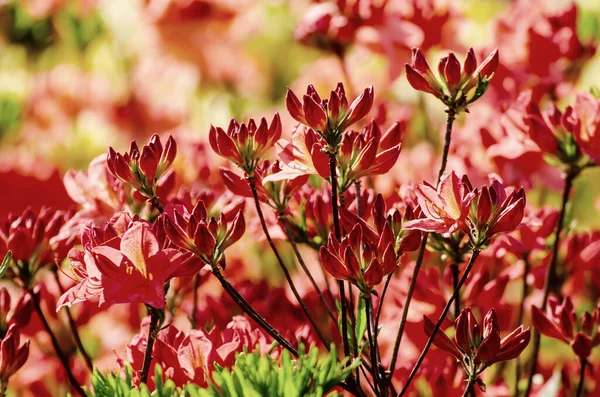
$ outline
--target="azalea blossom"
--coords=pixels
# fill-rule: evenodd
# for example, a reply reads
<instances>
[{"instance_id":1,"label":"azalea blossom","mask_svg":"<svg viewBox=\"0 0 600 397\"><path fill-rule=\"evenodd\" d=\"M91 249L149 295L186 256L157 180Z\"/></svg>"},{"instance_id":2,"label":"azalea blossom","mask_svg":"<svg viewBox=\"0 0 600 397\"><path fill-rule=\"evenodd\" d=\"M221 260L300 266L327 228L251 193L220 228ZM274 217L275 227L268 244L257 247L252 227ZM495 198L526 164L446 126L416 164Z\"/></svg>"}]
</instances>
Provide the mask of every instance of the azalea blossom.
<instances>
[{"instance_id":1,"label":"azalea blossom","mask_svg":"<svg viewBox=\"0 0 600 397\"><path fill-rule=\"evenodd\" d=\"M156 187L160 179L167 175L170 168L176 156L177 150L177 146L175 141L171 135L163 148L159 136L155 134L150 140L149 144L144 145L141 152L135 140L131 142L129 151L122 154L118 153L111 147L108 152L107 161L108 169L114 176L135 189L146 198L151 199L156 197Z\"/></svg>"},{"instance_id":2,"label":"azalea blossom","mask_svg":"<svg viewBox=\"0 0 600 397\"><path fill-rule=\"evenodd\" d=\"M22 345L20 342L20 334L15 325L13 324L8 329L1 339L0 346L0 380L5 381L5 382L24 365L28 358L30 341L26 340Z\"/></svg>"},{"instance_id":3,"label":"azalea blossom","mask_svg":"<svg viewBox=\"0 0 600 397\"><path fill-rule=\"evenodd\" d=\"M476 192L471 192L468 186L452 171L444 176L441 180L437 189L427 183L416 186L415 191L419 206L425 217L407 222L404 227L407 229L416 229L428 232L445 233L452 233L458 230L468 233L469 229L467 222L467 217L470 210L471 202L476 198Z\"/></svg>"},{"instance_id":4,"label":"azalea blossom","mask_svg":"<svg viewBox=\"0 0 600 397\"><path fill-rule=\"evenodd\" d=\"M252 119L245 123L240 124L234 119L231 120L226 132L222 128L211 126L209 134L209 141L213 151L219 155L231 161L243 170L249 177L253 177L259 160L263 159L266 153L271 149L281 136L282 129L280 117L276 112L269 126L263 117L258 124Z\"/></svg>"},{"instance_id":5,"label":"azalea blossom","mask_svg":"<svg viewBox=\"0 0 600 397\"><path fill-rule=\"evenodd\" d=\"M169 240L176 246L183 250L188 251L198 256L207 264L214 265L223 260L225 250L241 238L245 230L245 224L242 212L238 211L233 220L229 223L222 212L218 218L209 217L204 203L200 200L194 207L191 213L183 206L171 206L166 209L164 220L164 230Z\"/></svg>"},{"instance_id":6,"label":"azalea blossom","mask_svg":"<svg viewBox=\"0 0 600 397\"><path fill-rule=\"evenodd\" d=\"M570 345L574 352L580 359L585 360L590 356L592 349L600 344L600 339L597 335L600 322L600 306L595 309L592 313L586 311L581 317L579 321L570 297L565 297L561 303L556 297L549 297L548 304L550 309L547 315L538 307L532 305L531 312L533 325L538 332L548 337L559 340Z\"/></svg>"},{"instance_id":7,"label":"azalea blossom","mask_svg":"<svg viewBox=\"0 0 600 397\"><path fill-rule=\"evenodd\" d=\"M465 308L454 322L455 334L452 340L443 332L437 332L432 342L435 346L453 355L462 365L467 376L475 378L480 390L485 391L486 387L484 382L479 376L486 368L498 362L511 360L519 356L528 345L531 334L529 328L525 329L521 325L501 340L496 314L493 308L484 317L482 327L477 321L470 308ZM432 334L435 324L424 315L424 325L425 331L428 336Z\"/></svg>"},{"instance_id":8,"label":"azalea blossom","mask_svg":"<svg viewBox=\"0 0 600 397\"><path fill-rule=\"evenodd\" d=\"M309 85L302 101L300 101L293 91L288 89L286 97L286 105L289 112L292 117L299 122L313 129L322 135L329 145L337 146L341 137L341 133L348 127L364 118L369 112L373 104L374 96L373 87L365 88L363 92L349 105L343 84L339 82L335 89L331 91L328 99L322 99L312 85Z\"/></svg>"},{"instance_id":9,"label":"azalea blossom","mask_svg":"<svg viewBox=\"0 0 600 397\"><path fill-rule=\"evenodd\" d=\"M327 246L321 247L320 252L321 262L329 274L336 279L351 281L362 291L369 292L377 285L382 282L383 277L395 270L398 262L395 251L393 231L388 225L380 236L360 224L356 224L347 236L339 243L332 232L329 237Z\"/></svg>"},{"instance_id":10,"label":"azalea blossom","mask_svg":"<svg viewBox=\"0 0 600 397\"><path fill-rule=\"evenodd\" d=\"M385 174L393 167L400 153L402 134L400 123L395 123L387 130L382 134L380 129L376 122L372 121L360 131L346 131L342 139L338 156L339 182L339 189L342 193L349 188L353 182L358 181L361 177Z\"/></svg>"},{"instance_id":11,"label":"azalea blossom","mask_svg":"<svg viewBox=\"0 0 600 397\"><path fill-rule=\"evenodd\" d=\"M173 277L191 277L202 267L192 257L172 248L165 248L158 238L153 226L146 222L132 219L125 212L116 215L101 228L91 225L85 229L82 236L83 250L73 249L68 253L74 276L78 283L62 295L57 304L57 310L63 307L90 300L98 303L99 307L106 307L120 303L144 303L159 309L165 307L165 284Z\"/></svg>"},{"instance_id":12,"label":"azalea blossom","mask_svg":"<svg viewBox=\"0 0 600 397\"><path fill-rule=\"evenodd\" d=\"M499 63L498 49L495 50L478 66L475 54L472 47L468 52L462 68L456 56L452 53L441 59L438 66L439 78L434 75L425 57L418 48L413 48L411 64L405 64L407 80L414 89L434 95L455 112L464 109L484 94L491 78Z\"/></svg>"}]
</instances>

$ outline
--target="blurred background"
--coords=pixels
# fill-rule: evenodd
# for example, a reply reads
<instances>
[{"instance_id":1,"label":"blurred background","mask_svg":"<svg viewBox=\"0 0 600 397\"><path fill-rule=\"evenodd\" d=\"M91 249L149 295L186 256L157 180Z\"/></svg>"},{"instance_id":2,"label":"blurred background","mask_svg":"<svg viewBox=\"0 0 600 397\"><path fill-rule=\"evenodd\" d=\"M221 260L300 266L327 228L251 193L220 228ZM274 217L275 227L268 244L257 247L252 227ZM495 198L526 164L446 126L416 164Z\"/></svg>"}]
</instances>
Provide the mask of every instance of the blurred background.
<instances>
[{"instance_id":1,"label":"blurred background","mask_svg":"<svg viewBox=\"0 0 600 397\"><path fill-rule=\"evenodd\" d=\"M85 169L93 157L106 151L109 146L124 150L132 138L143 141L153 133L170 133L185 141L202 142L211 124L226 126L230 119L272 115L277 110L284 116L284 136L289 134L293 125L283 106L287 86L301 93L309 82L325 93L343 80L351 97L368 85L374 85L379 106L372 116L387 124L398 119L408 124L404 148L426 144L412 159L404 157L405 180L422 180L414 163L432 158L439 143L439 132L445 116L437 103L411 89L403 76L404 63L410 62L410 48L417 45L428 52L432 66L448 50L456 51L461 59L469 46L475 47L480 60L495 47L499 47L504 70L499 70L487 103L493 102L496 111L517 98L518 93L527 88L541 88L559 99L570 99L574 90L600 85L600 56L596 54L594 41L600 36L600 2L593 0L571 2L559 1L393 0L389 1L231 0L5 0L0 2L0 182L4 188L0 216L23 210L26 205L64 207L73 204L61 184L62 175L70 168ZM481 125L474 125L469 133L480 136ZM480 121L491 116L482 109ZM592 191L587 200L598 196Z\"/></svg>"}]
</instances>

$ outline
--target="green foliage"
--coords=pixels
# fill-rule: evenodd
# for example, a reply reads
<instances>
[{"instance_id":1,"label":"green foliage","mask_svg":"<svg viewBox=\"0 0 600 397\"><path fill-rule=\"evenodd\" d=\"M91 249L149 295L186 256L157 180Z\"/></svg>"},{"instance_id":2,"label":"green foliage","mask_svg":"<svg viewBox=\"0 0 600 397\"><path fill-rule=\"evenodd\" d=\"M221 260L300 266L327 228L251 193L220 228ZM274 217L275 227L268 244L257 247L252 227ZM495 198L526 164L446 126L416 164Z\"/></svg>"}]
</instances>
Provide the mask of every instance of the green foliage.
<instances>
[{"instance_id":1,"label":"green foliage","mask_svg":"<svg viewBox=\"0 0 600 397\"><path fill-rule=\"evenodd\" d=\"M360 362L355 362L348 366L338 361L334 349L325 357L318 358L319 350L313 347L308 354L304 353L301 347L299 359L293 360L287 351L283 351L280 364L269 356L261 357L259 352L245 353L239 355L232 371L227 370L215 371L213 375L214 383L207 389L203 389L190 385L185 390L186 396L195 397L315 397L324 396L343 381Z\"/></svg>"},{"instance_id":2,"label":"green foliage","mask_svg":"<svg viewBox=\"0 0 600 397\"><path fill-rule=\"evenodd\" d=\"M102 374L95 367L92 382L93 393L87 391L87 397L151 397L178 397L183 395L171 380L162 381L163 376L161 368L157 364L155 372L154 381L157 389L151 393L146 385L142 384L139 389L135 388L132 379L132 370L130 366L125 367L125 379L118 373Z\"/></svg>"},{"instance_id":3,"label":"green foliage","mask_svg":"<svg viewBox=\"0 0 600 397\"><path fill-rule=\"evenodd\" d=\"M319 350L314 347L307 354L301 345L300 350L300 358L294 359L284 350L279 361L269 356L261 356L259 351L239 354L232 371L218 367L213 373L211 385L206 389L189 383L184 389L177 388L171 380L164 382L161 368L157 365L154 379L156 390L151 393L144 383L139 389L134 387L131 367L127 366L123 375L119 373L102 374L95 368L92 380L93 392L88 392L87 397L233 397L319 397L327 395L336 386L343 382L350 373L359 365L359 360L347 365L347 361L339 362L333 347L327 356L319 357Z\"/></svg>"},{"instance_id":4,"label":"green foliage","mask_svg":"<svg viewBox=\"0 0 600 397\"><path fill-rule=\"evenodd\" d=\"M12 260L12 251L9 250L6 254L1 264L0 265L0 278L2 278L8 269Z\"/></svg>"}]
</instances>

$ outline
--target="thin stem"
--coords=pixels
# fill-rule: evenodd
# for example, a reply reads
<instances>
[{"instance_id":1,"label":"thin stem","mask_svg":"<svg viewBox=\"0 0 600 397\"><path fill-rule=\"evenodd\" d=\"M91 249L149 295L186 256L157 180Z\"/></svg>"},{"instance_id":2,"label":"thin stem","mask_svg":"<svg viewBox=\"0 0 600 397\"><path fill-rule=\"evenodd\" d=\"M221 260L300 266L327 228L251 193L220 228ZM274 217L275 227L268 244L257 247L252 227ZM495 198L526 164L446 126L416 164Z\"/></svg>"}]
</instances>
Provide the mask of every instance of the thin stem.
<instances>
[{"instance_id":1,"label":"thin stem","mask_svg":"<svg viewBox=\"0 0 600 397\"><path fill-rule=\"evenodd\" d=\"M283 215L279 217L281 224L288 239L297 258L298 262L309 279L320 299L327 311L331 319L336 323L336 319L334 314L332 310L315 280L307 266L298 248L288 223Z\"/></svg>"},{"instance_id":2,"label":"thin stem","mask_svg":"<svg viewBox=\"0 0 600 397\"><path fill-rule=\"evenodd\" d=\"M383 304L392 276L394 272L391 272L387 277L381 294L380 295L379 301L378 308L375 321L375 329L377 330L379 327L380 318L382 310Z\"/></svg>"},{"instance_id":3,"label":"thin stem","mask_svg":"<svg viewBox=\"0 0 600 397\"><path fill-rule=\"evenodd\" d=\"M404 395L408 389L412 381L416 375L428 351L431 346L436 335L445 319L450 308L467 278L480 252L478 249L473 250L471 258L465 269L463 275L459 281L456 289L444 308L424 348L408 378L407 381L398 396L399 397Z\"/></svg>"},{"instance_id":4,"label":"thin stem","mask_svg":"<svg viewBox=\"0 0 600 397\"><path fill-rule=\"evenodd\" d=\"M424 234L418 254L406 298L398 331L394 345L391 361L388 369L390 373L388 383L391 384L396 364L405 326L407 321L408 313L413 294L416 287L416 282L423 260L425 249L427 244L428 234Z\"/></svg>"},{"instance_id":5,"label":"thin stem","mask_svg":"<svg viewBox=\"0 0 600 397\"><path fill-rule=\"evenodd\" d=\"M218 268L215 266L212 271L219 281L223 288L237 305L252 319L260 326L281 345L297 358L298 356L298 350L288 341L265 319L259 314L255 310L243 297L224 277Z\"/></svg>"},{"instance_id":6,"label":"thin stem","mask_svg":"<svg viewBox=\"0 0 600 397\"><path fill-rule=\"evenodd\" d=\"M451 142L451 138L453 123L455 119L456 115L454 109L449 108L446 110L447 116L444 145L442 157L436 185L436 187L439 183L445 171Z\"/></svg>"},{"instance_id":7,"label":"thin stem","mask_svg":"<svg viewBox=\"0 0 600 397\"><path fill-rule=\"evenodd\" d=\"M39 300L39 294L35 294L30 290L26 290L31 296L34 308L40 319L44 328L49 335L54 349L62 365L66 372L69 382L78 394L82 396L86 396L84 391L77 381L70 367L68 358L62 350L57 339L45 317L41 308Z\"/></svg>"},{"instance_id":8,"label":"thin stem","mask_svg":"<svg viewBox=\"0 0 600 397\"><path fill-rule=\"evenodd\" d=\"M458 263L454 262L450 265L450 267L452 275L453 291L456 291L457 289L458 282L459 278L459 268ZM460 295L457 294L457 296L454 302L454 317L455 319L459 316L460 312Z\"/></svg>"},{"instance_id":9,"label":"thin stem","mask_svg":"<svg viewBox=\"0 0 600 397\"><path fill-rule=\"evenodd\" d=\"M341 241L341 230L339 220L338 198L337 191L337 173L336 169L337 161L335 153L329 153L329 161L331 185L331 201L333 217L334 234L337 240ZM340 292L342 327L342 336L344 353L347 358L350 354L347 326L347 305L345 293L345 287L342 280L338 280L338 285Z\"/></svg>"},{"instance_id":10,"label":"thin stem","mask_svg":"<svg viewBox=\"0 0 600 397\"><path fill-rule=\"evenodd\" d=\"M520 326L523 323L525 300L528 294L528 289L527 280L530 270L529 253L526 253L523 258L523 268L524 266L522 281L522 297L519 306L518 316L517 320L516 327ZM519 393L518 386L521 373L520 357L517 357L515 361L515 378L514 391L513 395L518 397Z\"/></svg>"},{"instance_id":11,"label":"thin stem","mask_svg":"<svg viewBox=\"0 0 600 397\"><path fill-rule=\"evenodd\" d=\"M424 233L419 250L408 292L406 298L399 328L393 350L391 363L389 368L390 374L388 382L391 384L395 367L397 360L399 349L407 319L409 309L419 273L421 268L428 239L428 233ZM445 136L445 140L441 163L437 179L436 186L440 184L441 178L445 171L451 140L452 129L456 114L454 109L449 108L446 110L447 118Z\"/></svg>"},{"instance_id":12,"label":"thin stem","mask_svg":"<svg viewBox=\"0 0 600 397\"><path fill-rule=\"evenodd\" d=\"M155 196L148 200L148 201L151 205L154 208L158 210L158 212L162 214L164 210L164 208L161 203L158 197L156 196Z\"/></svg>"},{"instance_id":13,"label":"thin stem","mask_svg":"<svg viewBox=\"0 0 600 397\"><path fill-rule=\"evenodd\" d=\"M0 397L5 397L6 395L6 391L8 387L8 379L0 379Z\"/></svg>"},{"instance_id":14,"label":"thin stem","mask_svg":"<svg viewBox=\"0 0 600 397\"><path fill-rule=\"evenodd\" d=\"M140 377L140 382L146 384L150 368L152 357L152 352L154 344L159 328L159 313L160 309L158 309L148 306L148 311L151 317L148 331L147 340L146 350L145 351L142 369Z\"/></svg>"},{"instance_id":15,"label":"thin stem","mask_svg":"<svg viewBox=\"0 0 600 397\"><path fill-rule=\"evenodd\" d=\"M252 177L247 177L253 195L255 206L262 228L264 234L272 250L275 255L279 265L282 270L295 298L301 307L312 326L324 345L328 348L329 345L318 325L309 311L298 292L290 274L273 241L268 230L260 204L256 187L255 179Z\"/></svg>"},{"instance_id":16,"label":"thin stem","mask_svg":"<svg viewBox=\"0 0 600 397\"><path fill-rule=\"evenodd\" d=\"M473 387L475 382L475 378L471 377L470 377L467 384L462 396L465 397L472 395L474 392Z\"/></svg>"},{"instance_id":17,"label":"thin stem","mask_svg":"<svg viewBox=\"0 0 600 397\"><path fill-rule=\"evenodd\" d=\"M372 301L370 296L365 297L365 313L367 321L367 335L369 343L369 348L371 364L371 374L373 379L374 391L376 395L380 395L379 388L379 383L377 359L377 350L376 335L374 335L372 328L372 316L373 310L372 305Z\"/></svg>"},{"instance_id":18,"label":"thin stem","mask_svg":"<svg viewBox=\"0 0 600 397\"><path fill-rule=\"evenodd\" d=\"M585 387L584 389L585 383L585 368L587 364L587 360L584 358L585 359L581 359L580 364L581 364L579 381L576 396L579 397L583 397L585 394Z\"/></svg>"},{"instance_id":19,"label":"thin stem","mask_svg":"<svg viewBox=\"0 0 600 397\"><path fill-rule=\"evenodd\" d=\"M558 254L560 243L560 235L563 230L568 201L573 185L574 181L579 174L579 170L569 170L566 177L563 191L561 208L555 233L551 259L546 272L541 310L545 311L550 290L556 279L556 269L558 262ZM529 397L533 383L533 378L536 372L539 352L540 348L541 334L534 331L532 361L529 372L529 376L525 396Z\"/></svg>"},{"instance_id":20,"label":"thin stem","mask_svg":"<svg viewBox=\"0 0 600 397\"><path fill-rule=\"evenodd\" d=\"M73 336L75 343L85 361L86 365L90 372L93 372L93 363L90 357L86 351L84 347L76 324L74 320L71 312L69 307L65 307L64 310L66 313L67 318L69 327ZM54 276L57 284L61 293L64 294L64 289L60 281L57 271L53 271Z\"/></svg>"},{"instance_id":21,"label":"thin stem","mask_svg":"<svg viewBox=\"0 0 600 397\"><path fill-rule=\"evenodd\" d=\"M198 320L197 316L198 314L198 310L199 298L198 291L200 284L200 273L198 273L194 276L193 285L193 299L192 316L191 316L193 323L193 327L194 329L198 329Z\"/></svg>"}]
</instances>

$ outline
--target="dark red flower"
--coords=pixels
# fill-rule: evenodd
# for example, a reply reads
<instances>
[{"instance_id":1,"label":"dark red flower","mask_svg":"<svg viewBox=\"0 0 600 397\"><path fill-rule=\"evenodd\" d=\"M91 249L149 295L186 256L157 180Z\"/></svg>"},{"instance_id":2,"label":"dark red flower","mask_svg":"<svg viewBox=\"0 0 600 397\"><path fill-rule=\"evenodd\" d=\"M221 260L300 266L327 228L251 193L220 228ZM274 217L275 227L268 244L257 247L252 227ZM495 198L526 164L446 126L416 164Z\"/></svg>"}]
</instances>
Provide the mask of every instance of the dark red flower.
<instances>
[{"instance_id":1,"label":"dark red flower","mask_svg":"<svg viewBox=\"0 0 600 397\"><path fill-rule=\"evenodd\" d=\"M110 172L116 177L135 189L143 196L150 199L156 197L156 188L160 179L167 174L176 156L177 150L177 146L175 141L171 135L163 149L159 136L155 134L151 138L149 143L143 146L141 152L135 140L131 142L129 151L123 154L117 153L111 146L107 158L107 165Z\"/></svg>"},{"instance_id":2,"label":"dark red flower","mask_svg":"<svg viewBox=\"0 0 600 397\"><path fill-rule=\"evenodd\" d=\"M251 118L247 124L240 124L234 119L231 120L227 131L219 127L211 126L209 134L209 141L213 151L219 155L231 161L238 166L249 176L253 176L258 163L280 138L282 129L280 117L277 112L268 126L266 119L262 118L258 124Z\"/></svg>"},{"instance_id":3,"label":"dark red flower","mask_svg":"<svg viewBox=\"0 0 600 397\"><path fill-rule=\"evenodd\" d=\"M561 304L555 297L550 297L548 303L550 310L548 314L544 314L542 310L535 306L532 306L531 313L533 325L538 332L548 337L562 341L569 344L577 356L583 359L587 359L591 353L592 349L600 344L600 338L598 335L598 328L600 324L600 306L592 313L586 311L582 316L579 323L570 297L564 298Z\"/></svg>"}]
</instances>

